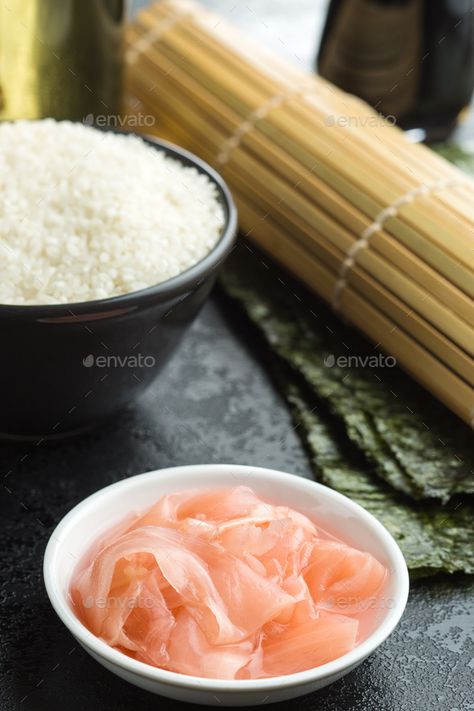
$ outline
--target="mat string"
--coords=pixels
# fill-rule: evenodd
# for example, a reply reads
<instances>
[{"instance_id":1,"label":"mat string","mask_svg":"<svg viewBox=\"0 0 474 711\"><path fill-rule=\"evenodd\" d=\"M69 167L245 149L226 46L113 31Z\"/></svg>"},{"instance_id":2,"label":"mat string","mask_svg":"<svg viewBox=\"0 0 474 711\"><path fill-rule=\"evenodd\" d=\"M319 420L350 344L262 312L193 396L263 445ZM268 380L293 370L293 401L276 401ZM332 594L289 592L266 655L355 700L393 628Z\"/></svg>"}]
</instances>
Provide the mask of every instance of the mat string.
<instances>
[{"instance_id":1,"label":"mat string","mask_svg":"<svg viewBox=\"0 0 474 711\"><path fill-rule=\"evenodd\" d=\"M358 252L369 247L370 238L379 231L383 229L384 223L391 217L396 217L401 208L417 199L419 197L428 195L439 191L457 187L467 183L467 180L458 178L454 179L446 179L422 184L408 191L399 197L377 215L374 221L364 230L359 238L354 242L346 253L345 258L341 264L336 282L334 288L331 304L334 310L338 311L340 307L340 301L343 290L347 287L348 274L355 265L356 261L356 256Z\"/></svg>"},{"instance_id":2,"label":"mat string","mask_svg":"<svg viewBox=\"0 0 474 711\"><path fill-rule=\"evenodd\" d=\"M179 22L188 18L191 12L181 13L176 12L176 13L154 24L152 28L143 34L134 44L132 48L127 51L126 56L126 60L129 65L135 63L139 57L149 49L153 43L160 40L163 34L170 30Z\"/></svg>"},{"instance_id":3,"label":"mat string","mask_svg":"<svg viewBox=\"0 0 474 711\"><path fill-rule=\"evenodd\" d=\"M223 144L216 159L216 163L222 168L228 161L232 152L239 147L242 141L243 137L253 129L258 121L265 118L270 112L297 97L301 97L307 94L314 93L315 87L307 84L297 87L271 97L264 103L252 112L244 121L239 124L234 132Z\"/></svg>"}]
</instances>

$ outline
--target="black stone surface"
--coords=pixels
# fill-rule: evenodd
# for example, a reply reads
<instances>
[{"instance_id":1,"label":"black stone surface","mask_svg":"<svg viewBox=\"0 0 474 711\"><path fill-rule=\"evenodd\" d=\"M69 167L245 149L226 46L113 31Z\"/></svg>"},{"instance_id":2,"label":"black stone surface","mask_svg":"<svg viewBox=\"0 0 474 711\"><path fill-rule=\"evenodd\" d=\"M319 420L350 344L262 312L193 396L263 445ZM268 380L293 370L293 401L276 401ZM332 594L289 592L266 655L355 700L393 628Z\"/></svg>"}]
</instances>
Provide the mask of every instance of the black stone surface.
<instances>
[{"instance_id":1,"label":"black stone surface","mask_svg":"<svg viewBox=\"0 0 474 711\"><path fill-rule=\"evenodd\" d=\"M278 468L311 477L310 467L285 405L266 374L265 365L248 332L247 326L221 296L214 295L180 346L179 351L141 403L104 428L71 441L37 446L3 444L0 450L0 473L3 485L0 492L0 555L1 585L0 650L2 665L0 711L117 711L176 710L184 705L145 693L108 673L77 646L50 606L42 582L42 556L50 531L67 511L88 494L123 477L161 467L187 463L212 462L248 463ZM382 647L358 669L328 689L274 708L305 711L456 711L474 709L469 693L472 682L474 583L461 577L418 584L413 588L402 624Z\"/></svg>"},{"instance_id":2,"label":"black stone surface","mask_svg":"<svg viewBox=\"0 0 474 711\"><path fill-rule=\"evenodd\" d=\"M68 442L39 445L0 445L0 660L1 664L0 711L175 711L186 706L140 691L98 666L76 643L51 609L42 582L42 556L50 532L69 508L94 491L121 478L152 469L184 463L223 462L255 464L283 469L311 477L310 467L284 403L271 382L246 326L221 298L214 296L182 343L176 356L141 403L104 428ZM474 581L461 577L455 577L414 584L405 615L395 633L359 668L331 687L289 703L265 707L293 711L469 711L474 709L472 674L474 667ZM235 0L205 0L210 5L295 62L309 66L327 0L254 0L240 3ZM135 0L134 9L146 1Z\"/></svg>"}]
</instances>

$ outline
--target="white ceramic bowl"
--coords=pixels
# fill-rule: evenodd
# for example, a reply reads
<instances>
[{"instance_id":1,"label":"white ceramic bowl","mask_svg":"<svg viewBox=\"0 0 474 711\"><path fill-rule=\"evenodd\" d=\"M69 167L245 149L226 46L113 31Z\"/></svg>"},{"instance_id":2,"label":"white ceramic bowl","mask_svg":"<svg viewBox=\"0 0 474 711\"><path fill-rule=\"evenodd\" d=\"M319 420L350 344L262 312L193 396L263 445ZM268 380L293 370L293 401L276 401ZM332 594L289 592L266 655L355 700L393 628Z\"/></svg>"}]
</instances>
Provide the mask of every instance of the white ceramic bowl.
<instances>
[{"instance_id":1,"label":"white ceramic bowl","mask_svg":"<svg viewBox=\"0 0 474 711\"><path fill-rule=\"evenodd\" d=\"M84 500L67 514L52 533L44 557L44 577L48 595L57 614L84 649L103 666L129 682L149 691L178 700L208 705L242 706L276 702L296 697L326 686L354 669L385 640L397 624L405 608L409 585L406 563L396 543L384 527L370 514L346 497L322 485L297 476L263 468L222 464L185 466L160 470L128 478L103 489ZM360 549L367 550L389 569L389 582L383 598L390 603L382 606L378 625L373 633L352 651L337 659L321 666L294 674L257 680L215 680L179 674L156 668L130 658L109 646L89 632L73 613L68 598L68 588L73 570L78 560L100 535L134 509L145 509L164 494L189 488L231 487L240 484L251 486L262 497L297 509Z\"/></svg>"}]
</instances>

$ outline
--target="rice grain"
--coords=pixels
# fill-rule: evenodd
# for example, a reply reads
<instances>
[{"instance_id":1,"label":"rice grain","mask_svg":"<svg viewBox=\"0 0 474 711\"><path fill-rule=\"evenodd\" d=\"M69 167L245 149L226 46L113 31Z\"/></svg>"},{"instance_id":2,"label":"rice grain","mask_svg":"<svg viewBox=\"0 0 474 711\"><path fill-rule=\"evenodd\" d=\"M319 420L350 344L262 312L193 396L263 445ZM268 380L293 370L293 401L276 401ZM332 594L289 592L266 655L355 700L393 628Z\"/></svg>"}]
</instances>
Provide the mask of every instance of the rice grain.
<instances>
[{"instance_id":1,"label":"rice grain","mask_svg":"<svg viewBox=\"0 0 474 711\"><path fill-rule=\"evenodd\" d=\"M224 223L223 210L219 202L217 189L208 177L153 148L136 136L114 134L76 123L41 120L0 123L0 304L40 304L67 303L106 298L135 291L164 281L188 269L207 255L219 240Z\"/></svg>"}]
</instances>

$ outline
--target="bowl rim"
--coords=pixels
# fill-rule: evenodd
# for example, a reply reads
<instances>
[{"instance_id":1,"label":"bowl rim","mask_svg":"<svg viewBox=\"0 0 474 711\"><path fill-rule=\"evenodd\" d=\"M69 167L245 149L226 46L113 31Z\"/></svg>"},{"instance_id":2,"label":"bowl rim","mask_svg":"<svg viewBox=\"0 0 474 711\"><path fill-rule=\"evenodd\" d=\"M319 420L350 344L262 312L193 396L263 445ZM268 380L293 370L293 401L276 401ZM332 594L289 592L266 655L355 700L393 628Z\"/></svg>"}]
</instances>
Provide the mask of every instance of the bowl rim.
<instances>
[{"instance_id":1,"label":"bowl rim","mask_svg":"<svg viewBox=\"0 0 474 711\"><path fill-rule=\"evenodd\" d=\"M229 187L219 172L192 152L176 144L154 136L114 128L90 127L101 132L136 136L149 145L164 152L167 157L177 160L187 167L194 167L202 174L206 175L217 188L225 216L225 222L219 239L210 252L195 264L177 275L166 280L142 289L115 296L93 300L55 304L30 304L24 305L0 303L0 315L19 317L40 315L46 317L69 316L132 308L139 304L168 300L198 286L218 268L233 248L237 233L238 221L237 209Z\"/></svg>"},{"instance_id":2,"label":"bowl rim","mask_svg":"<svg viewBox=\"0 0 474 711\"><path fill-rule=\"evenodd\" d=\"M282 471L255 466L226 464L196 464L164 468L125 478L101 489L81 501L64 516L51 534L44 554L43 573L46 590L51 603L59 618L87 651L128 672L163 685L212 692L256 692L302 685L317 681L349 671L360 663L388 637L397 625L405 609L409 590L409 578L406 563L398 545L384 526L371 514L362 507L344 495L318 482ZM382 543L393 564L393 579L395 604L390 608L380 624L367 638L349 652L328 663L296 673L251 680L222 680L188 675L161 669L136 660L111 647L90 632L74 614L57 585L55 577L55 568L62 543L61 538L92 505L107 497L110 492L123 489L123 494L147 480L172 474L176 479L176 490L179 490L179 472L194 475L198 479L207 473L240 474L247 476L252 472L261 478L288 485L295 485L312 497L318 493L340 502L353 514L365 521Z\"/></svg>"}]
</instances>

